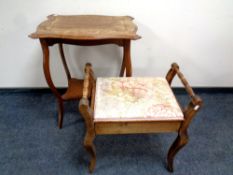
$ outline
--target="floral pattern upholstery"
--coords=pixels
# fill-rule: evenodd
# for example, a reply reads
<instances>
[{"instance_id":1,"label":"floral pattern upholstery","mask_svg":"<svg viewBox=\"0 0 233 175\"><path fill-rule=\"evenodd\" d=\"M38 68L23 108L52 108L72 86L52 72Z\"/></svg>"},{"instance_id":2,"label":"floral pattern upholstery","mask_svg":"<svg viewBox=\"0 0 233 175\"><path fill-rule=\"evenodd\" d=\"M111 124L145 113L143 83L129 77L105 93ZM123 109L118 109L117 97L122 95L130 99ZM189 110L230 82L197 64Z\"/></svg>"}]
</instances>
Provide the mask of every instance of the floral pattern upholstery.
<instances>
[{"instance_id":1,"label":"floral pattern upholstery","mask_svg":"<svg viewBox=\"0 0 233 175\"><path fill-rule=\"evenodd\" d=\"M119 77L115 78L97 78L96 89L95 101L94 114L94 122L115 121L157 121L176 120L180 121L184 119L183 114L169 85L165 78L158 77L154 78L140 77L141 78L133 77Z\"/></svg>"}]
</instances>

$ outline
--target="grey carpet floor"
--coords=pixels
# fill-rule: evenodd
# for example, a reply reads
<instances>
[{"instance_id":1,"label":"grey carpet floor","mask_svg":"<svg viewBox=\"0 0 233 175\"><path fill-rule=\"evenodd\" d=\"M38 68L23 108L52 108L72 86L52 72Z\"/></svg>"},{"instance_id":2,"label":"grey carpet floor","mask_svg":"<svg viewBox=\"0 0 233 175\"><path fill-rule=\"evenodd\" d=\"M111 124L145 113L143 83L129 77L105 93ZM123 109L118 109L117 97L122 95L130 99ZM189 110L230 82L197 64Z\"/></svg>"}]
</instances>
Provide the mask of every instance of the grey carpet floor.
<instances>
[{"instance_id":1,"label":"grey carpet floor","mask_svg":"<svg viewBox=\"0 0 233 175\"><path fill-rule=\"evenodd\" d=\"M78 101L65 102L64 128L60 130L57 128L56 109L55 97L49 92L25 91L0 91L0 175L82 175L88 174L88 155L83 147L83 140L85 128L83 120L77 110ZM198 94L204 99L204 106L192 123L189 129L190 140L187 146L180 151L177 155L174 164L174 175L233 175L233 93L205 93L203 92ZM122 175L126 174L135 175L170 175L165 166L166 155L170 145L174 141L176 134L172 133L170 134L157 134L125 135L97 136L95 142L97 153L97 163L96 168L93 174L100 175ZM186 95L180 94L176 94L183 105L187 101Z\"/></svg>"}]
</instances>

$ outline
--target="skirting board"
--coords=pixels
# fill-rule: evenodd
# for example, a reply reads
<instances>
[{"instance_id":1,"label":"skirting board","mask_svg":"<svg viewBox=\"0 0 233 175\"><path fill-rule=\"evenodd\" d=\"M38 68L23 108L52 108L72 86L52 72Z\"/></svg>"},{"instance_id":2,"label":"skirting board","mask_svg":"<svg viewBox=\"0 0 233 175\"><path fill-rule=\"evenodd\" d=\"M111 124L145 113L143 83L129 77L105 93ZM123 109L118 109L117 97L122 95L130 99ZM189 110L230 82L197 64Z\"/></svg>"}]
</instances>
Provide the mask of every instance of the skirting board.
<instances>
[{"instance_id":1,"label":"skirting board","mask_svg":"<svg viewBox=\"0 0 233 175\"><path fill-rule=\"evenodd\" d=\"M52 93L52 91L48 88L0 88L0 93ZM233 87L194 87L193 89L195 93L229 93L233 93ZM173 88L172 88L176 94L181 94L185 93L185 88L175 87ZM58 91L62 93L66 91L66 88L58 88Z\"/></svg>"}]
</instances>

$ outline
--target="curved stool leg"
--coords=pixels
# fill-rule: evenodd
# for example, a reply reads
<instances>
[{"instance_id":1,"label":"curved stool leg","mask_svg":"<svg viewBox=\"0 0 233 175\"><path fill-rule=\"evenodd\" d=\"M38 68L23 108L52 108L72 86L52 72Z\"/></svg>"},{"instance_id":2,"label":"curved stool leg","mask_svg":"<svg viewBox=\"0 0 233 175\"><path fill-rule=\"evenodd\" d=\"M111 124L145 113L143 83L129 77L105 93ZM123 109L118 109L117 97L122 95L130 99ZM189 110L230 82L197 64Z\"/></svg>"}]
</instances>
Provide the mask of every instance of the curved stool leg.
<instances>
[{"instance_id":1,"label":"curved stool leg","mask_svg":"<svg viewBox=\"0 0 233 175\"><path fill-rule=\"evenodd\" d=\"M84 92L83 94L86 94L84 99L84 96L80 101L79 106L79 110L83 117L85 122L86 128L86 132L84 140L84 146L86 150L87 150L91 157L90 163L89 166L89 171L92 173L94 171L96 163L96 154L95 147L93 143L95 136L95 130L94 125L92 112L89 111L91 111L88 105L89 105L89 101L87 99L87 93ZM88 87L88 86L89 85L85 86ZM83 81L85 81L86 79Z\"/></svg>"},{"instance_id":2,"label":"curved stool leg","mask_svg":"<svg viewBox=\"0 0 233 175\"><path fill-rule=\"evenodd\" d=\"M173 163L175 155L177 154L179 150L185 146L188 142L188 138L187 131L185 133L179 134L178 135L176 139L170 148L167 156L167 167L168 171L173 172Z\"/></svg>"},{"instance_id":3,"label":"curved stool leg","mask_svg":"<svg viewBox=\"0 0 233 175\"><path fill-rule=\"evenodd\" d=\"M89 166L89 170L91 174L94 171L96 163L96 152L95 147L93 143L95 136L95 135L87 131L84 141L84 146L86 150L87 150L91 157L90 163Z\"/></svg>"}]
</instances>

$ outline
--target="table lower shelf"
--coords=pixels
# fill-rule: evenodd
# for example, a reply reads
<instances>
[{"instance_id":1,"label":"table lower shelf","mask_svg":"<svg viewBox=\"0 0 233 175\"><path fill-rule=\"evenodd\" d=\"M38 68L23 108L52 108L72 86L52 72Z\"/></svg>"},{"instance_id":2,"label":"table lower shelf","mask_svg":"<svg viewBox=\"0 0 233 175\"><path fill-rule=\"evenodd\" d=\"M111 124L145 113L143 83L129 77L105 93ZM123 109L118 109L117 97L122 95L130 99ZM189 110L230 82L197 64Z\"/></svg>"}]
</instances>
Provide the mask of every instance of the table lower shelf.
<instances>
[{"instance_id":1,"label":"table lower shelf","mask_svg":"<svg viewBox=\"0 0 233 175\"><path fill-rule=\"evenodd\" d=\"M62 95L62 99L65 100L69 100L78 99L82 98L83 85L83 81L84 80L80 79L71 78L68 82L68 87L66 92Z\"/></svg>"}]
</instances>

